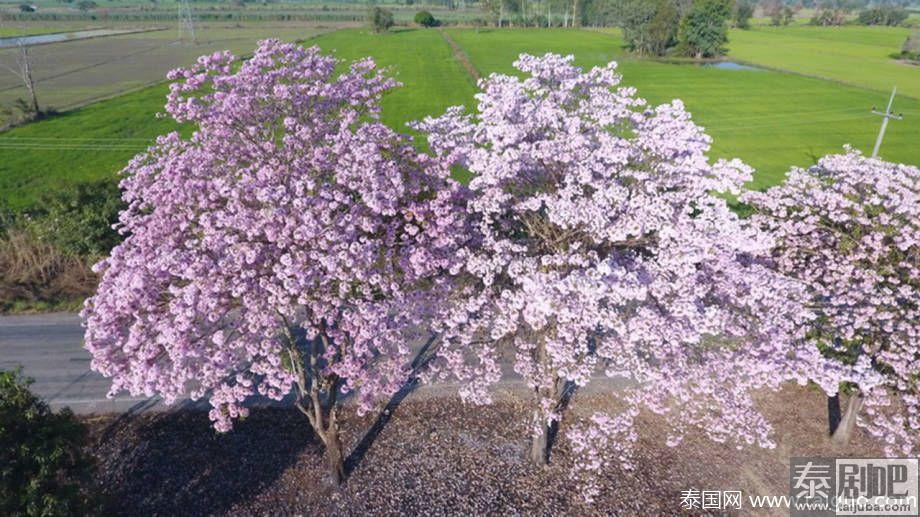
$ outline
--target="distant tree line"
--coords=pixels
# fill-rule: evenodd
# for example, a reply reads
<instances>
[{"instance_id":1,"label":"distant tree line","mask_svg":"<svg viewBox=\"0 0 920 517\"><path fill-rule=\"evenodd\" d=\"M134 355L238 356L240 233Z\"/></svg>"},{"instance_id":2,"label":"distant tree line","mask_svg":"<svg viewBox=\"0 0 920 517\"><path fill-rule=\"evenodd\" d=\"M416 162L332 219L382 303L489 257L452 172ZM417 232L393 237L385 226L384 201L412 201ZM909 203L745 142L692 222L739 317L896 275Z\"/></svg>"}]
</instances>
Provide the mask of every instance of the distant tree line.
<instances>
[{"instance_id":1,"label":"distant tree line","mask_svg":"<svg viewBox=\"0 0 920 517\"><path fill-rule=\"evenodd\" d=\"M481 0L479 5L492 24L501 27L577 27L581 26L622 28L629 46L640 54L657 55L678 51L682 54L703 57L717 55L725 42L726 30L729 26L742 29L750 28L750 19L756 15L766 18L771 26L789 26L803 9L814 10L808 23L821 26L841 25L852 20L857 12L856 23L868 25L900 25L910 16L907 6L915 5L907 0L870 1L866 0L729 0L711 1L689 0Z\"/></svg>"}]
</instances>

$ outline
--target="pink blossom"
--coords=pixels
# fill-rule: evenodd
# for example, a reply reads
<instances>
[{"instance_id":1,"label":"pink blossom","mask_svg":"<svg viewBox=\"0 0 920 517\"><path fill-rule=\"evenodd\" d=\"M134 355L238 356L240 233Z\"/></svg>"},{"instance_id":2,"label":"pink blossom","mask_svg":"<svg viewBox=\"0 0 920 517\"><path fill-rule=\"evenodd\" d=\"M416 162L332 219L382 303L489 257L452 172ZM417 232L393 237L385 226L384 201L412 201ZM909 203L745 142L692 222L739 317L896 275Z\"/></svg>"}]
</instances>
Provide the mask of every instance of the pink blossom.
<instances>
[{"instance_id":1,"label":"pink blossom","mask_svg":"<svg viewBox=\"0 0 920 517\"><path fill-rule=\"evenodd\" d=\"M920 168L865 157L850 148L845 154L824 156L811 170L792 168L783 184L762 193L747 193L743 199L758 209L753 221L776 236L774 258L781 271L804 282L810 288L811 304L817 315L808 339L845 370L840 379L854 383L865 398L865 418L860 421L872 434L886 442L886 453L893 456L915 456L920 450L920 383L920 221Z\"/></svg>"},{"instance_id":2,"label":"pink blossom","mask_svg":"<svg viewBox=\"0 0 920 517\"><path fill-rule=\"evenodd\" d=\"M585 71L572 65L572 58L549 54L540 58L522 54L515 65L526 77L493 75L481 82L477 112L468 114L458 107L417 124L437 155L466 168L473 174L469 210L474 236L458 254L464 263L454 305L443 317L444 348L434 378L454 377L463 382L462 396L476 403L490 402L489 386L499 379L499 357L506 356L534 393L534 441L546 432L547 424L566 417L560 391L566 383L584 387L603 374L622 379L626 412L609 420L596 416L591 427L577 427L572 436L583 471L598 471L604 453L627 457L634 413L642 408L669 415L675 444L690 425L702 428L714 441L773 447L769 424L752 403L751 392L793 379L804 383L825 367L818 351L802 342L804 325L814 316L802 307L806 296L801 283L776 272L769 259L772 237L737 216L716 192L739 192L753 171L738 160L709 163L709 137L695 124L679 100L652 108L631 89L620 87L615 63Z\"/></svg>"}]
</instances>

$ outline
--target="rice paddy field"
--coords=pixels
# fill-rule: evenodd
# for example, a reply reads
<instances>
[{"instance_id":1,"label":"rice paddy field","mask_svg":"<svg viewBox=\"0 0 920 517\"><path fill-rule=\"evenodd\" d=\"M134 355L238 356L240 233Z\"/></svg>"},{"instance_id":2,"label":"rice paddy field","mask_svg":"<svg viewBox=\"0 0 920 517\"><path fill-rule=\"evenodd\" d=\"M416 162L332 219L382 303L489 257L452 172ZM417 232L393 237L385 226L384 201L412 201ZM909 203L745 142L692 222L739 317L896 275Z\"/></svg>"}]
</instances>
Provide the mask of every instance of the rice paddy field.
<instances>
[{"instance_id":1,"label":"rice paddy field","mask_svg":"<svg viewBox=\"0 0 920 517\"><path fill-rule=\"evenodd\" d=\"M869 112L872 106L884 105L889 96L885 91L854 87L797 73L763 69L736 69L633 59L621 50L622 42L617 33L590 33L567 30L552 31L552 37L541 37L534 31L493 31L453 30L448 32L462 46L478 69L485 73L496 72L511 73L514 57L522 52L574 54L579 65L591 66L614 60L618 61L624 84L638 87L639 95L656 104L679 98L714 139L713 152L714 157L740 157L758 170L753 187L762 188L779 182L790 165L809 166L816 157L840 150L845 143L870 152L881 120ZM892 160L920 165L920 101L902 96L894 106L908 119L890 123L882 155ZM920 68L913 73L920 76Z\"/></svg>"},{"instance_id":2,"label":"rice paddy field","mask_svg":"<svg viewBox=\"0 0 920 517\"><path fill-rule=\"evenodd\" d=\"M269 35L288 41L307 39L343 26L337 25L290 26L281 23L261 24L210 24L197 27L197 42L177 41L178 35L175 27L156 27L144 32L71 41L30 47L33 64L33 74L40 101L43 105L62 110L145 86L164 80L166 73L174 67L191 65L198 56L221 50L230 50L243 56L252 51L256 41ZM0 73L0 105L12 103L16 98L25 97L26 92L19 78L9 73ZM19 50L15 48L0 49L0 67L15 63Z\"/></svg>"},{"instance_id":3,"label":"rice paddy field","mask_svg":"<svg viewBox=\"0 0 920 517\"><path fill-rule=\"evenodd\" d=\"M900 46L898 29L877 31L856 27L835 28L799 27L731 32L731 58L763 68L747 68L681 64L635 59L623 50L619 32L564 29L486 29L402 30L380 35L361 28L323 32L316 27L291 28L282 37L313 43L347 61L371 54L405 85L384 99L383 120L391 126L405 130L405 122L441 112L449 105L474 105L474 80L461 61L466 60L481 74L513 72L512 63L521 52L573 54L582 67L618 60L624 83L637 87L641 96L656 104L679 97L714 139L712 157L739 157L757 169L753 187L761 188L777 183L790 165L809 166L819 156L841 150L846 143L869 153L881 120L870 112L871 107L885 105L891 85L884 75L870 79L867 67L887 72L905 95L897 97L894 110L905 113L905 120L890 122L881 155L886 159L920 165L920 68L899 68L887 57ZM156 85L0 133L0 199L16 209L31 206L48 190L64 188L74 183L111 176L156 135L174 127L167 121L153 117L164 104L165 85ZM251 49L258 28L253 27L252 33L234 43ZM461 52L456 55L444 36L455 41ZM861 76L864 82L846 80L848 65L851 77ZM272 28L262 34L282 36ZM821 48L835 48L840 47L836 54Z\"/></svg>"},{"instance_id":4,"label":"rice paddy field","mask_svg":"<svg viewBox=\"0 0 920 517\"><path fill-rule=\"evenodd\" d=\"M920 67L892 58L892 54L900 51L902 45L913 30L907 28L891 27L850 26L835 28L822 28L807 26L794 26L785 28L757 27L747 31L732 30L728 56L740 61L756 63L763 66L809 75L871 89L889 90L896 85L900 94L920 99Z\"/></svg>"}]
</instances>

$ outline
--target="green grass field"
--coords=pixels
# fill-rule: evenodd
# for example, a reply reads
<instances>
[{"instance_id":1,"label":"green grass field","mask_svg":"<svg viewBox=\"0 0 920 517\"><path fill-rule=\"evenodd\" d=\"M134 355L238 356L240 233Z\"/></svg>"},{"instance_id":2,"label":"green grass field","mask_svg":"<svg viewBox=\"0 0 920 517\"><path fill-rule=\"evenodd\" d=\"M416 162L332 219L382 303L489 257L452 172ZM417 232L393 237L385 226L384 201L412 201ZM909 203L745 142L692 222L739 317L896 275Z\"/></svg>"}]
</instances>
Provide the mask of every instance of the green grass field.
<instances>
[{"instance_id":1,"label":"green grass field","mask_svg":"<svg viewBox=\"0 0 920 517\"><path fill-rule=\"evenodd\" d=\"M838 151L848 143L864 151L870 151L881 119L868 112L872 105L880 105L888 99L886 94L794 74L766 71L736 71L703 66L674 64L631 59L621 51L622 43L617 34L566 30L546 31L495 31L453 30L449 34L464 48L480 72L513 72L511 63L520 52L575 54L577 63L586 67L618 59L624 83L638 88L639 94L654 104L680 97L696 119L714 138L713 155L717 157L740 157L758 170L753 186L760 188L779 182L790 165L809 166L816 156ZM920 165L920 102L903 98L896 107L910 118L890 125L881 156L897 161Z\"/></svg>"},{"instance_id":2,"label":"green grass field","mask_svg":"<svg viewBox=\"0 0 920 517\"><path fill-rule=\"evenodd\" d=\"M324 51L329 52L346 61L352 61L369 55L373 56L379 66L386 68L404 85L385 97L382 107L382 120L394 128L407 130L404 123L442 112L446 106L463 104L472 105L475 83L465 72L438 31L429 29L416 29L400 30L387 34L375 34L368 30L358 29L339 31L321 36L309 42L320 46Z\"/></svg>"},{"instance_id":3,"label":"green grass field","mask_svg":"<svg viewBox=\"0 0 920 517\"><path fill-rule=\"evenodd\" d=\"M679 97L714 138L712 157L738 157L757 168L754 187L764 187L779 182L790 165L807 166L824 153L839 152L845 143L869 152L881 120L868 112L871 106L885 103L887 93L800 75L766 70L741 71L631 59L623 50L617 33L570 30L498 30L450 29L446 31L459 44L480 72L512 72L511 64L520 52L543 53L548 51L576 55L578 64L589 66L613 60L620 61L625 84L637 86L640 95L657 104ZM112 175L153 137L171 128L170 122L153 118L164 102L165 87L157 86L0 134L0 199L19 209L34 204L42 193L81 181ZM383 121L402 130L407 121L442 112L449 105L472 103L473 84L437 30L406 30L380 36L356 29L324 34L310 41L346 60L371 54L406 85L384 98ZM920 165L920 101L904 98L895 107L908 118L891 123L882 151L883 158Z\"/></svg>"},{"instance_id":4,"label":"green grass field","mask_svg":"<svg viewBox=\"0 0 920 517\"><path fill-rule=\"evenodd\" d=\"M110 176L123 167L136 152L143 150L154 137L175 128L169 121L155 117L165 104L166 85L160 85L105 101L49 119L22 126L0 134L0 199L15 209L32 206L49 190L65 188L74 183ZM378 36L359 29L328 34L307 44L318 43L326 51L348 61L372 54L382 67L386 67L405 85L385 97L382 119L392 127L405 129L405 123L443 110L446 106L471 102L474 89L473 81L453 58L449 49L438 32L433 30L406 30Z\"/></svg>"},{"instance_id":5,"label":"green grass field","mask_svg":"<svg viewBox=\"0 0 920 517\"><path fill-rule=\"evenodd\" d=\"M174 129L170 121L154 117L165 103L166 85L160 85L94 104L78 110L16 128L0 135L0 202L5 202L13 209L33 206L47 192L57 189L64 189L73 184L112 176L137 152L144 149L156 136Z\"/></svg>"},{"instance_id":6,"label":"green grass field","mask_svg":"<svg viewBox=\"0 0 920 517\"><path fill-rule=\"evenodd\" d=\"M903 63L891 58L891 54L899 52L911 29L891 27L868 27L864 26L824 27L797 26L781 28L762 27L749 30L734 30L730 32L729 56L738 60L823 78L872 89L888 91L896 84L901 94L920 100L920 67Z\"/></svg>"}]
</instances>

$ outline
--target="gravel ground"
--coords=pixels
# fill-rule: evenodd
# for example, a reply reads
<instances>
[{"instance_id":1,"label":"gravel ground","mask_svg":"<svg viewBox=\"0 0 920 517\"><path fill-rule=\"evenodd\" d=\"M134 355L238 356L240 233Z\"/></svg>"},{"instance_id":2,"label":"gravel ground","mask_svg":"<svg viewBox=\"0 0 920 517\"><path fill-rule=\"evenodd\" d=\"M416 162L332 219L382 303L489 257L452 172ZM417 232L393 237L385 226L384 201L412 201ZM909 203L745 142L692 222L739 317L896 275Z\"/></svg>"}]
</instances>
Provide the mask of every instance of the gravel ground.
<instances>
[{"instance_id":1,"label":"gravel ground","mask_svg":"<svg viewBox=\"0 0 920 517\"><path fill-rule=\"evenodd\" d=\"M565 438L558 442L550 467L536 468L525 462L527 408L520 400L508 395L489 407L470 407L451 397L409 397L398 408L342 488L331 487L325 481L322 452L299 412L280 409L259 409L229 433L220 436L211 429L205 413L187 411L144 415L128 420L109 415L86 417L93 430L93 451L100 465L100 486L114 515L286 515L295 514L318 515L416 514L435 515L501 514L506 515L655 515L680 513L680 491L687 489L742 490L746 502L748 495L782 495L788 491L788 460L796 456L881 456L880 448L859 431L846 449L834 449L826 438L825 397L813 390L796 387L762 396L759 404L776 427L777 449L736 448L711 442L700 434L691 435L676 449L664 446L665 427L660 416L642 414L634 472L611 466L603 475L601 496L591 507L581 502L575 483L568 478L571 459ZM348 415L345 425L347 447L358 443L376 417ZM601 395L575 396L573 410L584 413L617 405L609 398Z\"/></svg>"}]
</instances>

